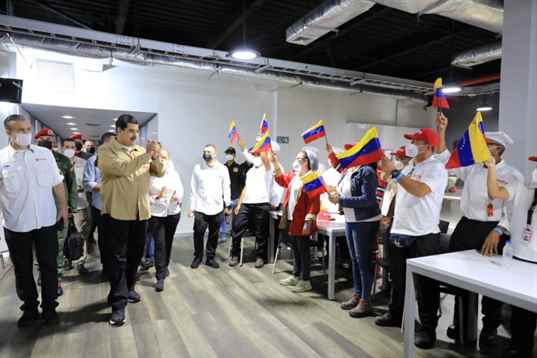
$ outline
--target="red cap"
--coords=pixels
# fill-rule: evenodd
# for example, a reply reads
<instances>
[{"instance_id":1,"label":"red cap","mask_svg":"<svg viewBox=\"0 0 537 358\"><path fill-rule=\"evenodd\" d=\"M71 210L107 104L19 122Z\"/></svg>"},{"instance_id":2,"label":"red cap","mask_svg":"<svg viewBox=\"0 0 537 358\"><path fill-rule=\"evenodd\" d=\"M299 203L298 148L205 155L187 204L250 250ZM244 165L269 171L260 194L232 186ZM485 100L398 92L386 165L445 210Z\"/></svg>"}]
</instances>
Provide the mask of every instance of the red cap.
<instances>
[{"instance_id":1,"label":"red cap","mask_svg":"<svg viewBox=\"0 0 537 358\"><path fill-rule=\"evenodd\" d=\"M393 153L394 156L399 159L405 159L403 158L407 157L405 147L403 146L401 146L398 150Z\"/></svg>"},{"instance_id":2,"label":"red cap","mask_svg":"<svg viewBox=\"0 0 537 358\"><path fill-rule=\"evenodd\" d=\"M82 136L81 133L76 132L72 134L69 138L69 140L74 141L78 140L82 140Z\"/></svg>"},{"instance_id":3,"label":"red cap","mask_svg":"<svg viewBox=\"0 0 537 358\"><path fill-rule=\"evenodd\" d=\"M34 139L38 139L42 137L51 136L55 135L54 134L54 132L50 129L46 128L42 128L35 134Z\"/></svg>"},{"instance_id":4,"label":"red cap","mask_svg":"<svg viewBox=\"0 0 537 358\"><path fill-rule=\"evenodd\" d=\"M404 137L409 140L422 140L436 148L439 144L440 139L438 135L433 129L429 128L422 128L417 132L409 134L405 134Z\"/></svg>"},{"instance_id":5,"label":"red cap","mask_svg":"<svg viewBox=\"0 0 537 358\"><path fill-rule=\"evenodd\" d=\"M528 160L537 162L537 156L530 156L528 159Z\"/></svg>"},{"instance_id":6,"label":"red cap","mask_svg":"<svg viewBox=\"0 0 537 358\"><path fill-rule=\"evenodd\" d=\"M355 145L353 144L344 144L344 150L346 151L350 149Z\"/></svg>"}]
</instances>

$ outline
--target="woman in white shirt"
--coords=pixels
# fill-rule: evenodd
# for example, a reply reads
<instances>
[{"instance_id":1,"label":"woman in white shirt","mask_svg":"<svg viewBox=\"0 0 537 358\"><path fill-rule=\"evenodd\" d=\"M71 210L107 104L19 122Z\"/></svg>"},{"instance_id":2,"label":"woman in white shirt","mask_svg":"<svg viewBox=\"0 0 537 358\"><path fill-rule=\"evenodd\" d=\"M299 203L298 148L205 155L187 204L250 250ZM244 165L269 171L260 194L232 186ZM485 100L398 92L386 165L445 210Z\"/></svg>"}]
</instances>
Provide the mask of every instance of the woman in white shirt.
<instances>
[{"instance_id":1,"label":"woman in white shirt","mask_svg":"<svg viewBox=\"0 0 537 358\"><path fill-rule=\"evenodd\" d=\"M175 169L174 164L169 159L169 153L165 150L161 150L160 157L165 164L165 174L161 177L151 176L149 191L151 212L152 216L149 222L148 232L154 237L155 245L156 291L160 292L164 290L164 280L169 274L168 265L169 265L174 235L180 219L181 205L184 192L183 186L179 175Z\"/></svg>"}]
</instances>

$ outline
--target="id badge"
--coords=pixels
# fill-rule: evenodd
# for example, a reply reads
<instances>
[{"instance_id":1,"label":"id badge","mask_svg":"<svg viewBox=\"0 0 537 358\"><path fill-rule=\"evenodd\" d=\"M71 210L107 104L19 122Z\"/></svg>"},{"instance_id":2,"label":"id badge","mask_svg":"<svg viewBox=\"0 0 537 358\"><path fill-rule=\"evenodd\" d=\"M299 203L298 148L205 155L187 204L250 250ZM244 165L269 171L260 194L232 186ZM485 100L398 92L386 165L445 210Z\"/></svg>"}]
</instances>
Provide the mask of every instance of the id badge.
<instances>
[{"instance_id":1,"label":"id badge","mask_svg":"<svg viewBox=\"0 0 537 358\"><path fill-rule=\"evenodd\" d=\"M527 225L524 230L523 235L523 241L528 244L529 244L532 242L533 238L533 231L530 225Z\"/></svg>"},{"instance_id":2,"label":"id badge","mask_svg":"<svg viewBox=\"0 0 537 358\"><path fill-rule=\"evenodd\" d=\"M487 215L489 218L493 216L494 214L494 208L492 203L489 203L487 206Z\"/></svg>"}]
</instances>

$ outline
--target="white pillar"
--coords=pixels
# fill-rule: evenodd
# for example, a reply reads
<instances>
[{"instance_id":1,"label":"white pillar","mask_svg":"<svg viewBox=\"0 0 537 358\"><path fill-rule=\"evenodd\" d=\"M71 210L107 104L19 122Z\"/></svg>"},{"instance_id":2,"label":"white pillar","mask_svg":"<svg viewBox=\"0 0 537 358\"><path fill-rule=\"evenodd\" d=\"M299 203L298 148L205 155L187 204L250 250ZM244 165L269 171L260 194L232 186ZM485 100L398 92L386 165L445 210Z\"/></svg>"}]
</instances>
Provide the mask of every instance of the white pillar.
<instances>
[{"instance_id":1,"label":"white pillar","mask_svg":"<svg viewBox=\"0 0 537 358\"><path fill-rule=\"evenodd\" d=\"M514 139L515 145L506 152L506 161L524 173L527 177L533 167L527 160L529 155L537 155L537 0L504 0L505 12L503 30L502 59L500 105L499 126L501 130L509 134Z\"/></svg>"}]
</instances>

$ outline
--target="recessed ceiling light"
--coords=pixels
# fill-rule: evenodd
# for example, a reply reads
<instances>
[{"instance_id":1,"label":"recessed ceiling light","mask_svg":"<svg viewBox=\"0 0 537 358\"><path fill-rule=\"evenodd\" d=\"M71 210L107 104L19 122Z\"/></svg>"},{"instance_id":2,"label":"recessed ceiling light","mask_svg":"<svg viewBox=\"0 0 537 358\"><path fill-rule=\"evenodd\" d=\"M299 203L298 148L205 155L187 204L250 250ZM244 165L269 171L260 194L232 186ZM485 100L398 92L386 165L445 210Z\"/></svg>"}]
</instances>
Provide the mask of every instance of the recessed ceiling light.
<instances>
[{"instance_id":1,"label":"recessed ceiling light","mask_svg":"<svg viewBox=\"0 0 537 358\"><path fill-rule=\"evenodd\" d=\"M111 124L110 126L111 128L115 128L116 127L115 124Z\"/></svg>"},{"instance_id":2,"label":"recessed ceiling light","mask_svg":"<svg viewBox=\"0 0 537 358\"><path fill-rule=\"evenodd\" d=\"M73 126L77 124L73 122L68 122L64 125L71 126Z\"/></svg>"},{"instance_id":3,"label":"recessed ceiling light","mask_svg":"<svg viewBox=\"0 0 537 358\"><path fill-rule=\"evenodd\" d=\"M62 115L61 118L66 119L71 119L75 118L74 116L68 115Z\"/></svg>"},{"instance_id":4,"label":"recessed ceiling light","mask_svg":"<svg viewBox=\"0 0 537 358\"><path fill-rule=\"evenodd\" d=\"M118 117L116 117L112 119L114 120L112 121L116 122L118 119Z\"/></svg>"},{"instance_id":5,"label":"recessed ceiling light","mask_svg":"<svg viewBox=\"0 0 537 358\"><path fill-rule=\"evenodd\" d=\"M260 55L259 52L249 48L239 48L237 49L236 49L231 52L231 56L235 59L242 60L253 60L257 58Z\"/></svg>"},{"instance_id":6,"label":"recessed ceiling light","mask_svg":"<svg viewBox=\"0 0 537 358\"><path fill-rule=\"evenodd\" d=\"M78 128L76 128L74 127L69 129L72 131L76 131L80 129Z\"/></svg>"},{"instance_id":7,"label":"recessed ceiling light","mask_svg":"<svg viewBox=\"0 0 537 358\"><path fill-rule=\"evenodd\" d=\"M447 85L442 88L442 92L445 94L452 94L460 92L462 89L460 86L456 85Z\"/></svg>"},{"instance_id":8,"label":"recessed ceiling light","mask_svg":"<svg viewBox=\"0 0 537 358\"><path fill-rule=\"evenodd\" d=\"M477 108L476 107L476 111L481 112L487 112L492 110L493 108L490 106L481 106Z\"/></svg>"}]
</instances>

